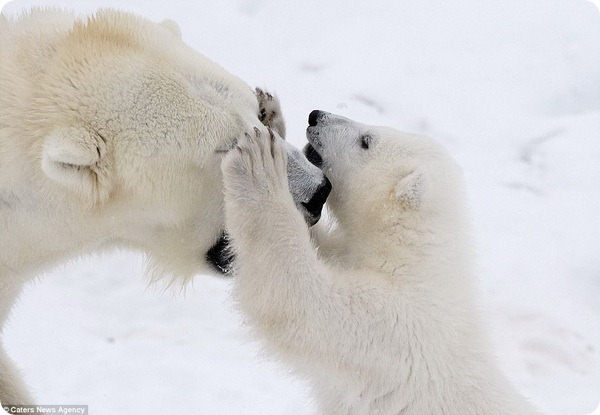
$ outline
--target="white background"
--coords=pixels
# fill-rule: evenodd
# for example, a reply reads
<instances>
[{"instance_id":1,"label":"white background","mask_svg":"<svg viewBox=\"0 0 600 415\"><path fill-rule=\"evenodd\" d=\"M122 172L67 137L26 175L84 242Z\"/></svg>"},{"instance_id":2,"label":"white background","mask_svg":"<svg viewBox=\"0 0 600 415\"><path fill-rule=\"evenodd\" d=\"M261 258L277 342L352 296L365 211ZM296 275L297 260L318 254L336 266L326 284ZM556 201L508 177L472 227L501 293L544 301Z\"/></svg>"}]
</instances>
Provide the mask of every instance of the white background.
<instances>
[{"instance_id":1,"label":"white background","mask_svg":"<svg viewBox=\"0 0 600 415\"><path fill-rule=\"evenodd\" d=\"M445 144L465 169L475 234L482 309L486 314L499 364L521 391L547 415L590 414L600 398L600 15L592 4L584 0L442 0L306 1L247 0L215 1L17 0L4 8L11 15L33 5L64 5L85 13L103 5L124 8L158 20L170 17L181 24L185 41L252 85L266 86L279 92L287 118L289 140L303 146L307 113L316 108L343 114L368 123L383 124L432 135ZM145 287L142 257L129 252L75 261L30 285L14 312L4 342L41 404L88 404L94 414L156 413L308 415L316 412L302 382L287 374L285 367L260 354L228 298L230 282L200 275L184 295Z\"/></svg>"}]
</instances>

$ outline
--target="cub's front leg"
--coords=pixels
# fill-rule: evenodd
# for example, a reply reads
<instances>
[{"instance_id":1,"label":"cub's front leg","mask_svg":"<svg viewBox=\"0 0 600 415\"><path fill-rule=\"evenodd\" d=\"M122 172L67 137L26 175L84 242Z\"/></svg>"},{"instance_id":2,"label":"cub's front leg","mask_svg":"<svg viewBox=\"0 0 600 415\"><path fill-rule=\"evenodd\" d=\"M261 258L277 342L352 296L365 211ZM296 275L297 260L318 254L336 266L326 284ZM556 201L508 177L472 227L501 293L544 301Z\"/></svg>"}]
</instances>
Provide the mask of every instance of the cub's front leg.
<instances>
[{"instance_id":1,"label":"cub's front leg","mask_svg":"<svg viewBox=\"0 0 600 415\"><path fill-rule=\"evenodd\" d=\"M256 328L268 330L267 337L280 337L290 330L296 314L313 306L302 302L307 301L306 290L315 290L318 286L311 281L317 277L318 260L311 243L306 223L296 208L288 188L286 157L283 141L271 132L266 138L256 129L252 136L246 134L228 154L222 164L225 192L225 212L226 224L236 258L234 267L236 293L240 307ZM274 325L272 320L277 320L280 324Z\"/></svg>"},{"instance_id":2,"label":"cub's front leg","mask_svg":"<svg viewBox=\"0 0 600 415\"><path fill-rule=\"evenodd\" d=\"M355 349L368 350L373 337L369 329L380 326L381 316L379 312L382 294L370 285L369 280L333 269L320 261L310 239L308 228L302 216L297 210L288 189L286 170L286 155L282 140L271 133L269 137L262 137L256 129L254 134L243 137L224 159L222 166L225 191L225 221L236 257L234 268L235 293L237 304L254 330L267 340L282 357L293 356L295 362L304 360L320 366L332 364L329 357L338 355L353 356ZM362 339L367 345L357 345L357 338ZM352 367L347 360L339 365ZM356 360L359 364L364 356L363 352Z\"/></svg>"},{"instance_id":3,"label":"cub's front leg","mask_svg":"<svg viewBox=\"0 0 600 415\"><path fill-rule=\"evenodd\" d=\"M268 137L262 136L259 130L255 128L252 135L247 134L239 140L236 146L226 156L221 166L224 180L226 228L238 253L245 254L247 249L253 249L259 239L271 240L275 237L272 233L271 227L275 218L283 215L282 221L290 221L289 217L300 217L305 228L304 222L296 208L289 190L287 175L287 156L282 140L275 135L270 128Z\"/></svg>"}]
</instances>

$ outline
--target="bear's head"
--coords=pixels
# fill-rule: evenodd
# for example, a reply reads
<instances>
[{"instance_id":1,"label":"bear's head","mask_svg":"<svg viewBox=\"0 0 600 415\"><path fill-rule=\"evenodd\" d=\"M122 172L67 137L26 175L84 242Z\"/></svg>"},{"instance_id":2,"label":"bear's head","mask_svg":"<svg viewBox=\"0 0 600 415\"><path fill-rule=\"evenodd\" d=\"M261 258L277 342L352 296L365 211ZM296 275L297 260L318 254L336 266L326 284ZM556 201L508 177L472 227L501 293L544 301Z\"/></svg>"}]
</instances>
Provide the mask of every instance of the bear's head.
<instances>
[{"instance_id":1,"label":"bear's head","mask_svg":"<svg viewBox=\"0 0 600 415\"><path fill-rule=\"evenodd\" d=\"M259 105L253 90L243 82L190 48L182 41L177 25L170 21L157 24L123 12L104 10L89 18L77 21L71 29L53 43L40 67L29 123L30 134L39 138L34 151L47 199L53 198L57 206L68 206L88 229L83 233L96 235L88 237L138 249L150 255L154 275L174 275L186 277L215 268L225 272L231 261L226 252L223 206L223 194L220 164L225 154L245 132L255 126L267 132L259 119ZM324 200L321 194L326 184L324 173L308 162L298 149L287 145L290 189L295 202L309 224L314 224L319 218Z\"/></svg>"},{"instance_id":2,"label":"bear's head","mask_svg":"<svg viewBox=\"0 0 600 415\"><path fill-rule=\"evenodd\" d=\"M419 236L436 229L435 234L440 235L437 230L452 225L462 204L461 170L440 144L426 137L402 132L389 128L365 125L331 113L315 110L310 114L307 135L309 143L304 150L308 159L322 169L334 186L327 203L330 212L342 229L349 235L355 235L357 242L366 238L381 238L395 233L394 240L400 239L406 243L412 236L423 239Z\"/></svg>"}]
</instances>

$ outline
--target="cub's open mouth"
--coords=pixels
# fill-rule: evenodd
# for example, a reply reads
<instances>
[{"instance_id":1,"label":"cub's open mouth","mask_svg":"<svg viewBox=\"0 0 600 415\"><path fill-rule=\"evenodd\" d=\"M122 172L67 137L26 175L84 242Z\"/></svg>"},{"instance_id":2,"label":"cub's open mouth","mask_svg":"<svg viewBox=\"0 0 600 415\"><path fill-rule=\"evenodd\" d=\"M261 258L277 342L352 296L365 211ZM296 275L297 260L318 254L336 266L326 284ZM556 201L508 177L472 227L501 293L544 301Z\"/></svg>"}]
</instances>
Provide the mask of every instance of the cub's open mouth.
<instances>
[{"instance_id":1,"label":"cub's open mouth","mask_svg":"<svg viewBox=\"0 0 600 415\"><path fill-rule=\"evenodd\" d=\"M323 164L323 159L313 146L310 143L305 146L303 150L304 154L309 161L310 162L317 167L321 168Z\"/></svg>"}]
</instances>

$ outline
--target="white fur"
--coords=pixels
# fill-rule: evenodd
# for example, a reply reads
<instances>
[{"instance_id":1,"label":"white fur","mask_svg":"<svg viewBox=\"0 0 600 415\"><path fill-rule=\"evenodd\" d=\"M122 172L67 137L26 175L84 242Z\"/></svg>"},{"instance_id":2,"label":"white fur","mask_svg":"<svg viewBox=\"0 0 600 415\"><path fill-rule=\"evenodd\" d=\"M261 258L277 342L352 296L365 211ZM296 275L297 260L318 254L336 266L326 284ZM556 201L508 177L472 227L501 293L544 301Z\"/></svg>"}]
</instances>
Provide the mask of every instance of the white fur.
<instances>
[{"instance_id":1,"label":"white fur","mask_svg":"<svg viewBox=\"0 0 600 415\"><path fill-rule=\"evenodd\" d=\"M285 179L285 155L278 140L270 141L260 137L243 140L223 161L226 221L237 255L236 298L250 325L284 361L311 380L323 414L332 415L533 415L537 411L513 389L495 365L475 303L474 277L460 170L443 149L432 140L383 128L366 126L332 114L321 113L318 124L308 129L308 139L324 159L323 168L334 186L328 202L332 219L330 226L315 230L311 235L288 194ZM361 137L370 137L368 150L361 147Z\"/></svg>"},{"instance_id":2,"label":"white fur","mask_svg":"<svg viewBox=\"0 0 600 415\"><path fill-rule=\"evenodd\" d=\"M206 252L219 238L224 229L222 185L220 165L224 153L242 133L255 127L266 130L259 120L259 103L253 89L184 44L178 27L172 20L157 24L130 14L105 9L83 20L59 10L35 10L14 20L0 15L0 207L0 331L24 283L59 262L92 251L121 247L139 250L149 255L151 276L174 276L185 281L198 273L209 271L205 259ZM33 403L4 352L0 349L0 401L10 404ZM287 148L299 163L290 180L300 196L298 202L306 201L323 180L323 173L303 162L299 150Z\"/></svg>"}]
</instances>

